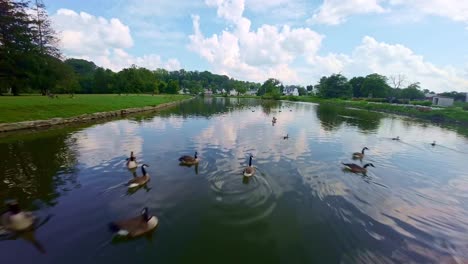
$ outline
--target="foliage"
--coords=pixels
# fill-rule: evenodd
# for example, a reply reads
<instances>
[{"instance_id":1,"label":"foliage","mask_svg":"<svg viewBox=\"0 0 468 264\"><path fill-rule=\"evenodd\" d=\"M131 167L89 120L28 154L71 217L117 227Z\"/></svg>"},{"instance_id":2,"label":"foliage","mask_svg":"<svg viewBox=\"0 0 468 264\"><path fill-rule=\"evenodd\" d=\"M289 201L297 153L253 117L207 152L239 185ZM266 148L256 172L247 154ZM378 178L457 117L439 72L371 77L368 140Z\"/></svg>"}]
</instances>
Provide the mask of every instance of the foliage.
<instances>
[{"instance_id":1,"label":"foliage","mask_svg":"<svg viewBox=\"0 0 468 264\"><path fill-rule=\"evenodd\" d=\"M424 99L425 97L424 93L420 90L420 84L418 83L412 83L414 84L410 84L408 87L401 90L401 96L402 98L406 98L411 100L416 99Z\"/></svg>"},{"instance_id":2,"label":"foliage","mask_svg":"<svg viewBox=\"0 0 468 264\"><path fill-rule=\"evenodd\" d=\"M463 110L468 111L468 104L465 104L462 108Z\"/></svg>"},{"instance_id":3,"label":"foliage","mask_svg":"<svg viewBox=\"0 0 468 264\"><path fill-rule=\"evenodd\" d=\"M361 92L363 83L364 83L365 78L360 76L358 77L353 77L349 82L352 87L353 95L353 97L361 97L363 96Z\"/></svg>"},{"instance_id":4,"label":"foliage","mask_svg":"<svg viewBox=\"0 0 468 264\"><path fill-rule=\"evenodd\" d=\"M264 82L258 90L257 95L262 96L266 94L267 94L273 97L273 96L277 96L281 94L281 90L283 89L283 85L282 84L279 80L272 78L270 78Z\"/></svg>"},{"instance_id":5,"label":"foliage","mask_svg":"<svg viewBox=\"0 0 468 264\"><path fill-rule=\"evenodd\" d=\"M320 97L327 98L351 97L352 89L351 85L347 81L346 77L340 74L334 74L329 77L322 77L319 82L318 92Z\"/></svg>"},{"instance_id":6,"label":"foliage","mask_svg":"<svg viewBox=\"0 0 468 264\"><path fill-rule=\"evenodd\" d=\"M387 83L387 78L384 76L375 73L366 76L362 84L361 91L362 96L367 96L379 98L387 97L390 88Z\"/></svg>"},{"instance_id":7,"label":"foliage","mask_svg":"<svg viewBox=\"0 0 468 264\"><path fill-rule=\"evenodd\" d=\"M414 105L429 106L433 105L432 104L432 102L430 101L411 101L410 103Z\"/></svg>"}]
</instances>

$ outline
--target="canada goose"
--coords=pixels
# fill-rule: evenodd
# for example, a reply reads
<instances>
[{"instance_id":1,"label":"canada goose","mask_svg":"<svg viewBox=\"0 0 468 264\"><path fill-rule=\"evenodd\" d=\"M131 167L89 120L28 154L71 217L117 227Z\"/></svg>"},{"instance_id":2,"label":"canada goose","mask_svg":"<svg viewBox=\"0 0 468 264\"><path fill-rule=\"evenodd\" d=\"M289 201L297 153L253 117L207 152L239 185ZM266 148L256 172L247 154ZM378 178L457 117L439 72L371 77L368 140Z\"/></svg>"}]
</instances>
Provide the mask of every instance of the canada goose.
<instances>
[{"instance_id":1,"label":"canada goose","mask_svg":"<svg viewBox=\"0 0 468 264\"><path fill-rule=\"evenodd\" d=\"M395 137L397 138L392 138L392 140L398 140L396 141L400 140L399 136Z\"/></svg>"},{"instance_id":2,"label":"canada goose","mask_svg":"<svg viewBox=\"0 0 468 264\"><path fill-rule=\"evenodd\" d=\"M276 116L275 118L274 116L272 119L272 122L276 122L277 120Z\"/></svg>"},{"instance_id":3,"label":"canada goose","mask_svg":"<svg viewBox=\"0 0 468 264\"><path fill-rule=\"evenodd\" d=\"M246 177L250 177L254 175L255 173L255 169L256 168L252 167L252 160L253 156L251 155L250 154L249 161L249 166L244 169L243 174Z\"/></svg>"},{"instance_id":4,"label":"canada goose","mask_svg":"<svg viewBox=\"0 0 468 264\"><path fill-rule=\"evenodd\" d=\"M33 227L36 217L30 212L22 211L17 201L15 200L7 201L8 211L3 214L1 219L2 221L2 225L7 229L13 231L23 231Z\"/></svg>"},{"instance_id":5,"label":"canada goose","mask_svg":"<svg viewBox=\"0 0 468 264\"><path fill-rule=\"evenodd\" d=\"M370 150L366 147L364 147L361 152L357 152L353 153L353 158L356 158L361 159L365 156L364 155L365 150Z\"/></svg>"},{"instance_id":6,"label":"canada goose","mask_svg":"<svg viewBox=\"0 0 468 264\"><path fill-rule=\"evenodd\" d=\"M110 231L115 233L120 236L124 236L132 238L135 237L140 236L146 233L151 231L158 226L158 218L155 216L149 216L147 207L142 209L141 215L131 218L114 222L109 223L109 227Z\"/></svg>"},{"instance_id":7,"label":"canada goose","mask_svg":"<svg viewBox=\"0 0 468 264\"><path fill-rule=\"evenodd\" d=\"M127 168L131 170L137 168L138 165L136 161L136 157L133 155L133 151L132 151L129 158L127 158Z\"/></svg>"},{"instance_id":8,"label":"canada goose","mask_svg":"<svg viewBox=\"0 0 468 264\"><path fill-rule=\"evenodd\" d=\"M181 156L178 160L184 165L194 165L198 163L199 161L197 155L199 153L195 152L194 157L186 155L185 156Z\"/></svg>"},{"instance_id":9,"label":"canada goose","mask_svg":"<svg viewBox=\"0 0 468 264\"><path fill-rule=\"evenodd\" d=\"M430 144L433 146L437 145L436 144L436 141L432 141L434 142Z\"/></svg>"},{"instance_id":10,"label":"canada goose","mask_svg":"<svg viewBox=\"0 0 468 264\"><path fill-rule=\"evenodd\" d=\"M288 134L285 136L283 136L284 141L285 140L289 139L289 135Z\"/></svg>"},{"instance_id":11,"label":"canada goose","mask_svg":"<svg viewBox=\"0 0 468 264\"><path fill-rule=\"evenodd\" d=\"M354 173L364 173L364 175L367 171L367 167L369 166L376 167L371 163L365 164L364 167L362 167L356 164L352 163L342 163L345 167L345 169L349 170Z\"/></svg>"},{"instance_id":12,"label":"canada goose","mask_svg":"<svg viewBox=\"0 0 468 264\"><path fill-rule=\"evenodd\" d=\"M146 164L144 164L141 166L141 170L143 175L141 176L135 177L128 182L128 188L133 188L142 186L146 184L150 179L150 177L148 173L146 172L145 167L150 167Z\"/></svg>"}]
</instances>

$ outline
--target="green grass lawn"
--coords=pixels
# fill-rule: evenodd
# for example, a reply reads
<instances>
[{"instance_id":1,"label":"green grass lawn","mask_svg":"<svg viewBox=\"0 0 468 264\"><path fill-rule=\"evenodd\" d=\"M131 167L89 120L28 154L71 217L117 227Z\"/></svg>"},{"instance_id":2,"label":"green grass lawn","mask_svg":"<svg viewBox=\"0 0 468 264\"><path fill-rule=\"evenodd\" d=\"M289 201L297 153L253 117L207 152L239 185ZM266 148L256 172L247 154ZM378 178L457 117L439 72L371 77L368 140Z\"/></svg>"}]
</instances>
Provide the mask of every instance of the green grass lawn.
<instances>
[{"instance_id":1,"label":"green grass lawn","mask_svg":"<svg viewBox=\"0 0 468 264\"><path fill-rule=\"evenodd\" d=\"M164 103L186 99L191 97L184 95L158 95L154 96L148 95L120 95L115 94L101 95L82 95L78 94L71 98L67 95L59 95L59 98L51 99L45 96L0 96L0 123L5 123L35 120L41 120L59 117L68 117L77 116L83 114L116 110L128 108L132 108L148 106L155 106Z\"/></svg>"}]
</instances>

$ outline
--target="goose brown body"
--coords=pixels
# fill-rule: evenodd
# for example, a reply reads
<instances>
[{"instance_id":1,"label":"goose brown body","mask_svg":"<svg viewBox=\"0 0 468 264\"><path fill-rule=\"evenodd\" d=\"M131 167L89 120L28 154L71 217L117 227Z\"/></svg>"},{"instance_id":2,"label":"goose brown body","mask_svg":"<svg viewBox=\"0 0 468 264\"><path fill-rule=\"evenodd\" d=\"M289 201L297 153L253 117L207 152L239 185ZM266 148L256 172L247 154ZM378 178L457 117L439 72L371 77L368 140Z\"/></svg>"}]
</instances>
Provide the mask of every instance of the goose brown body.
<instances>
[{"instance_id":1,"label":"goose brown body","mask_svg":"<svg viewBox=\"0 0 468 264\"><path fill-rule=\"evenodd\" d=\"M369 163L365 165L362 167L356 164L352 163L342 163L345 167L348 170L354 173L366 173L367 171L367 167L369 166L376 167L371 163Z\"/></svg>"},{"instance_id":2,"label":"goose brown body","mask_svg":"<svg viewBox=\"0 0 468 264\"><path fill-rule=\"evenodd\" d=\"M150 175L146 172L145 167L149 167L148 165L144 164L141 166L142 174L144 175L135 177L128 182L129 188L133 188L142 186L146 184L150 179Z\"/></svg>"},{"instance_id":3,"label":"goose brown body","mask_svg":"<svg viewBox=\"0 0 468 264\"><path fill-rule=\"evenodd\" d=\"M353 158L362 159L364 157L365 153L364 154L365 150L370 150L366 147L364 147L361 152L357 152L353 153Z\"/></svg>"},{"instance_id":4,"label":"goose brown body","mask_svg":"<svg viewBox=\"0 0 468 264\"><path fill-rule=\"evenodd\" d=\"M116 221L109 224L109 227L111 231L116 233L121 236L133 237L137 237L149 232L156 228L158 224L158 218L155 216L149 216L147 208L144 208L141 215L127 219Z\"/></svg>"},{"instance_id":5,"label":"goose brown body","mask_svg":"<svg viewBox=\"0 0 468 264\"><path fill-rule=\"evenodd\" d=\"M8 211L3 214L1 218L1 224L7 229L11 231L22 231L27 230L33 227L36 217L30 212L22 211L19 206L19 204L15 201L11 201L8 205Z\"/></svg>"},{"instance_id":6,"label":"goose brown body","mask_svg":"<svg viewBox=\"0 0 468 264\"><path fill-rule=\"evenodd\" d=\"M181 163L181 164L190 165L194 165L198 163L199 162L197 154L199 153L195 152L195 155L193 157L188 155L182 156L178 159Z\"/></svg>"}]
</instances>

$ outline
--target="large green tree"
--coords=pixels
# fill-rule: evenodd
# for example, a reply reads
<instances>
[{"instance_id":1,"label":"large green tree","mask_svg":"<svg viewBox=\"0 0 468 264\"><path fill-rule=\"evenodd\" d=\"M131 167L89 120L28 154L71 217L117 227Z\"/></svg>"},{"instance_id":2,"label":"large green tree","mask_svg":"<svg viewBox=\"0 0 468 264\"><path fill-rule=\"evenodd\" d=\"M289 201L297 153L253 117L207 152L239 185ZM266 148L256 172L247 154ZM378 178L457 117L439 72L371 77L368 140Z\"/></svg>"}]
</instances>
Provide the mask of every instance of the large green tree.
<instances>
[{"instance_id":1,"label":"large green tree","mask_svg":"<svg viewBox=\"0 0 468 264\"><path fill-rule=\"evenodd\" d=\"M383 98L387 97L389 93L390 87L387 83L387 77L375 73L366 76L361 88L361 95L365 97L370 96L376 98Z\"/></svg>"},{"instance_id":2,"label":"large green tree","mask_svg":"<svg viewBox=\"0 0 468 264\"><path fill-rule=\"evenodd\" d=\"M318 92L320 97L327 98L339 98L343 97L347 98L352 96L352 87L348 82L346 77L340 74L333 74L329 77L323 76L320 80L318 86Z\"/></svg>"},{"instance_id":3,"label":"large green tree","mask_svg":"<svg viewBox=\"0 0 468 264\"><path fill-rule=\"evenodd\" d=\"M30 29L31 22L29 16L26 12L28 6L28 2L19 2L8 0L0 0L0 82L3 89L10 89L14 95L18 95L22 88L30 86L30 77L33 72L31 66L35 56L38 51L37 47L33 41L33 36Z\"/></svg>"}]
</instances>

